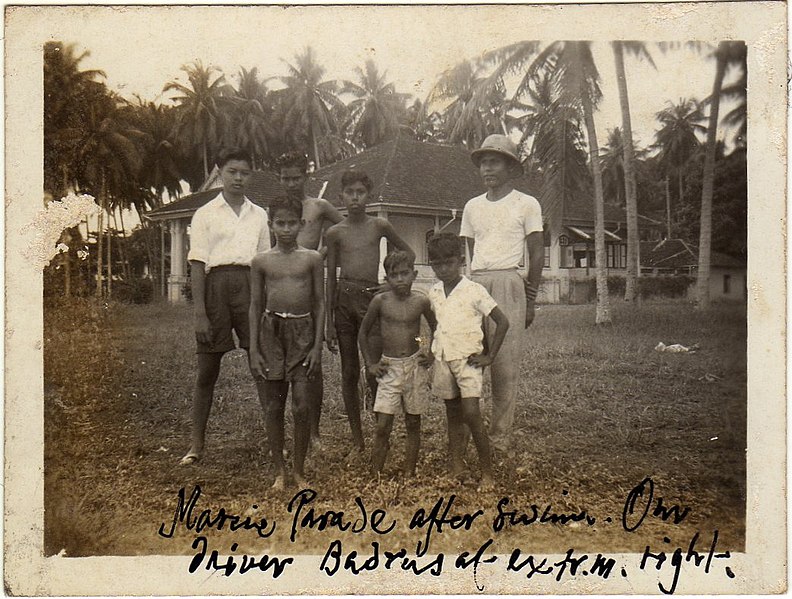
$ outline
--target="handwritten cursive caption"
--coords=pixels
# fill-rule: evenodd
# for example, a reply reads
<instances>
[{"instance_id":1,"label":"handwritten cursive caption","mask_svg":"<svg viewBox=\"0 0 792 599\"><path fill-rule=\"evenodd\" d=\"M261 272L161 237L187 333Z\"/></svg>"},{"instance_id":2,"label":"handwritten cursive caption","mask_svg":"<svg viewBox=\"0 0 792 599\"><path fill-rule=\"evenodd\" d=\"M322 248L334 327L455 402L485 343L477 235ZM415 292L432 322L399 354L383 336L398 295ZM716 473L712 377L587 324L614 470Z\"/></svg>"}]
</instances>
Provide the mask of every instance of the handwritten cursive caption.
<instances>
[{"instance_id":1,"label":"handwritten cursive caption","mask_svg":"<svg viewBox=\"0 0 792 599\"><path fill-rule=\"evenodd\" d=\"M600 518L583 509L570 512L558 512L549 504L518 508L509 497L502 497L492 506L484 506L470 512L457 509L457 495L441 497L415 509L411 517L398 519L383 508L370 509L361 497L355 497L353 509L348 511L320 509L316 490L302 489L284 505L288 515L284 530L286 547L292 547L307 535L313 543L318 533L322 556L316 564L318 571L330 577L342 572L360 575L379 570L404 571L416 576L439 577L449 569L470 571L477 591L485 591L478 570L484 567L501 567L507 572L528 580L550 578L558 582L577 577L595 577L601 580L630 576L630 566L616 562L618 557L568 548L560 558L533 554L520 547L513 547L515 535L508 536L508 549L494 547L501 534L542 526L580 528L597 526ZM278 580L294 562L294 557L263 553L252 555L241 551L239 542L225 543L221 551L211 546L209 534L227 533L234 535L247 534L246 547L257 542L272 545L282 524L275 518L260 514L258 504L246 515L235 514L222 507L216 509L200 507L201 487L196 485L189 494L184 487L178 491L173 516L159 526L158 535L164 539L192 538L191 547L194 553L188 567L189 572L216 571L228 577L254 571L263 572ZM719 548L719 532L694 530L682 543L672 542L670 535L664 534L655 542L646 544L637 567L640 571L657 572L657 588L664 594L675 594L682 577L682 567L736 578L729 564L730 551ZM619 526L622 535L634 535L647 527L648 522L662 523L664 530L680 530L692 512L690 507L670 503L658 494L653 478L647 477L630 490L624 499L622 513L616 519L605 515L602 522ZM477 547L453 553L430 550L439 535L475 530L484 541L474 543ZM345 545L356 538L366 538L365 550L350 549Z\"/></svg>"}]
</instances>

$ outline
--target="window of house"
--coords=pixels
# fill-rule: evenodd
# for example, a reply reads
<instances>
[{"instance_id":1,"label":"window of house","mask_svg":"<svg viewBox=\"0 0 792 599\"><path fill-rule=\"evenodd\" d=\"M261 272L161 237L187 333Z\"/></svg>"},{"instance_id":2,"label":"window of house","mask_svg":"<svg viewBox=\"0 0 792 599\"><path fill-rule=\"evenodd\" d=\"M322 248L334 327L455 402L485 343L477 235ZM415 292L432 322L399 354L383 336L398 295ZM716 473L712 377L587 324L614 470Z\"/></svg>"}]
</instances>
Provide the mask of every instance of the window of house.
<instances>
[{"instance_id":1,"label":"window of house","mask_svg":"<svg viewBox=\"0 0 792 599\"><path fill-rule=\"evenodd\" d=\"M725 294L729 294L731 290L731 279L730 275L723 275L723 293Z\"/></svg>"},{"instance_id":2,"label":"window of house","mask_svg":"<svg viewBox=\"0 0 792 599\"><path fill-rule=\"evenodd\" d=\"M544 265L543 263L544 268L549 268L550 266L550 247L548 246L544 246Z\"/></svg>"}]
</instances>

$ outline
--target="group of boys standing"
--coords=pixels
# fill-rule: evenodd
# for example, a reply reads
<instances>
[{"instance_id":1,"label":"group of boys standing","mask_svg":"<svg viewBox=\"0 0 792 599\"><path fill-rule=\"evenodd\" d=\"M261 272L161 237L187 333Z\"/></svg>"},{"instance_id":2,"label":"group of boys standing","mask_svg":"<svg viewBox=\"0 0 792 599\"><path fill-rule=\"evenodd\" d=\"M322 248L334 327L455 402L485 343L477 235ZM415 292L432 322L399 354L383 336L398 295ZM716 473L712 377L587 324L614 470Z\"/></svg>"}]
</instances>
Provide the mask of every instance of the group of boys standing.
<instances>
[{"instance_id":1,"label":"group of boys standing","mask_svg":"<svg viewBox=\"0 0 792 599\"><path fill-rule=\"evenodd\" d=\"M468 429L477 449L484 487L492 484L491 448L509 454L524 340L523 331L531 322L544 259L541 209L537 200L514 189L511 181L522 171L515 144L504 135L491 135L471 156L488 191L465 204L459 236L441 231L428 242L428 260L438 280L426 294L413 291L415 254L387 220L365 214L372 183L364 172L348 170L341 177L341 196L347 211L345 218L329 201L306 196L307 158L293 152L280 157L277 167L286 194L271 202L268 213L245 197L245 189L253 168L246 153L232 149L217 160L224 191L196 212L192 220L190 253L198 363L198 373L192 409L192 445L180 464L198 463L204 451L205 432L222 355L235 347L232 329L247 352L265 417L270 452L276 473L274 488L284 489L288 475L283 453L285 403L291 385L294 427L293 478L297 486L307 487L304 465L309 446L320 449L319 425L323 390L321 359L323 342L341 357L343 399L355 448L364 450L358 390L361 351L377 415L371 462L375 473L383 471L395 414L404 413L407 435L404 473L414 475L420 447L420 418L429 404L429 367L432 371L431 393L446 402L451 474L462 474ZM485 366L491 367L493 404L489 433L484 428L479 407ZM384 260L385 285L378 283L380 241L385 237L391 250ZM431 349L421 348L421 317L429 325ZM470 279L463 274L464 264L470 264ZM527 278L517 268L526 265Z\"/></svg>"}]
</instances>

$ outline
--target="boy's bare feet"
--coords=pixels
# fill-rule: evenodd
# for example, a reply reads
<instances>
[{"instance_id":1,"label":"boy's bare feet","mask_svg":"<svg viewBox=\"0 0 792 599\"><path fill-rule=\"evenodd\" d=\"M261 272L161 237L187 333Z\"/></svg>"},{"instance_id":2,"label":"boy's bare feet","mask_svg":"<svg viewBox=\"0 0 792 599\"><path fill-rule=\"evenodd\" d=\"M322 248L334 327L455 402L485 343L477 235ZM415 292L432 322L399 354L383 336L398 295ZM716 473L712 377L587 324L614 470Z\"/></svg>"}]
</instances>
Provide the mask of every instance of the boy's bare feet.
<instances>
[{"instance_id":1,"label":"boy's bare feet","mask_svg":"<svg viewBox=\"0 0 792 599\"><path fill-rule=\"evenodd\" d=\"M490 491L494 490L494 480L491 474L482 474L480 483L478 487L478 491Z\"/></svg>"},{"instance_id":2,"label":"boy's bare feet","mask_svg":"<svg viewBox=\"0 0 792 599\"><path fill-rule=\"evenodd\" d=\"M284 475L278 475L275 480L271 488L273 490L277 491L281 491L285 489L285 479Z\"/></svg>"},{"instance_id":3,"label":"boy's bare feet","mask_svg":"<svg viewBox=\"0 0 792 599\"><path fill-rule=\"evenodd\" d=\"M312 435L310 441L310 443L311 449L318 452L321 451L322 445L320 436L316 435Z\"/></svg>"},{"instance_id":4,"label":"boy's bare feet","mask_svg":"<svg viewBox=\"0 0 792 599\"><path fill-rule=\"evenodd\" d=\"M311 488L307 480L304 476L294 472L293 477L294 481L298 488L303 489Z\"/></svg>"},{"instance_id":5,"label":"boy's bare feet","mask_svg":"<svg viewBox=\"0 0 792 599\"><path fill-rule=\"evenodd\" d=\"M199 462L201 458L200 452L195 451L191 449L179 462L179 466L186 466L193 465Z\"/></svg>"}]
</instances>

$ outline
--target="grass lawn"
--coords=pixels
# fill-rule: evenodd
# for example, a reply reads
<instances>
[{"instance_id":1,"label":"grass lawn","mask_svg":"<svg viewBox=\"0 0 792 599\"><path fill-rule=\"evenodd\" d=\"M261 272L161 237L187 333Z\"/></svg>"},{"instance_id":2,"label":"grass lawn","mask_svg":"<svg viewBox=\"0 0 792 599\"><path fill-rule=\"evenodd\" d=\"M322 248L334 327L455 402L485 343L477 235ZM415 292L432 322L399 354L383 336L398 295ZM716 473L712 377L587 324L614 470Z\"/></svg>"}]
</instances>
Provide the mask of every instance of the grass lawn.
<instances>
[{"instance_id":1,"label":"grass lawn","mask_svg":"<svg viewBox=\"0 0 792 599\"><path fill-rule=\"evenodd\" d=\"M404 448L404 423L395 426L385 477L376 483L367 472L368 457L352 450L347 422L341 411L339 358L326 352L322 451L308 456L307 473L318 496L312 505L318 512L343 510L356 520L355 496L359 496L369 511L380 507L399 522L386 543L412 551L426 532L407 530L411 516L421 506L429 511L438 499L457 495L449 515L484 509L484 514L469 531L433 532L432 551L475 550L490 536L496 540L492 551L564 552L568 549L637 552L667 536L685 549L694 532L701 531L704 553L717 529L719 549L743 550L745 529L746 323L744 307L721 305L702 315L681 301L628 307L615 302L612 327L594 327L594 306L540 306L526 350L516 420L515 459L498 464L495 491L477 492L477 459L471 442L468 454L471 477L462 483L446 478L445 407L435 400L423 422L418 478L405 482L397 475ZM302 530L292 546L287 541L292 517L285 508L297 488L279 494L269 490L274 475L268 463L263 418L243 352L235 351L225 355L209 425L206 456L198 466L180 467L176 464L189 445L189 410L196 367L190 307L161 304L133 306L76 301L45 308L45 548L48 554L65 550L67 555L191 554L195 533L181 527L170 540L157 535L159 527L172 521L179 489L202 486L197 512L206 508L243 514L257 504L256 516L278 521L275 535L260 540L253 531L208 532L214 547L227 554L231 542L239 543L239 552L323 553L332 538L343 538L345 549L368 547L374 535ZM531 515L533 508L568 514L586 511L597 522L537 523L507 527L494 536L491 524L501 497L509 497L509 508ZM654 480L654 502L642 526L631 534L620 523L627 494L648 475ZM691 509L679 525L651 514L661 496L663 505ZM701 346L695 354L670 354L653 351L658 342ZM370 445L373 417L366 412L363 430Z\"/></svg>"}]
</instances>

